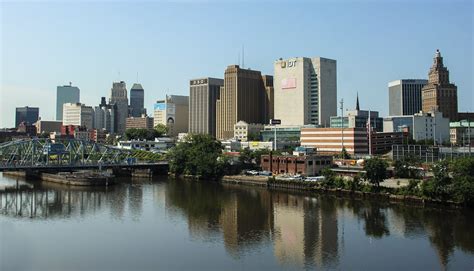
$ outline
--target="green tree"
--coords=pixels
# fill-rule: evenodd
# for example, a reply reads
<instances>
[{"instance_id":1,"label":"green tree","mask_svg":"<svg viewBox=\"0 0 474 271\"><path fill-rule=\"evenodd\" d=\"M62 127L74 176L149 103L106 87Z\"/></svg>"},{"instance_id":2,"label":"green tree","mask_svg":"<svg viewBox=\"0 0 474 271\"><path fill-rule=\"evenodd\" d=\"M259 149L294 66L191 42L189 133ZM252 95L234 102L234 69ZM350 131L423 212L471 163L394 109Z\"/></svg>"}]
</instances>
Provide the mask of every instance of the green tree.
<instances>
[{"instance_id":1,"label":"green tree","mask_svg":"<svg viewBox=\"0 0 474 271\"><path fill-rule=\"evenodd\" d=\"M222 152L223 148L220 142L209 135L193 134L186 137L184 141L179 143L168 152L167 157L169 161L169 170L176 175L192 175L202 179L215 179L221 177L224 172L223 168L226 166L222 161L226 162L226 159L222 157Z\"/></svg>"},{"instance_id":2,"label":"green tree","mask_svg":"<svg viewBox=\"0 0 474 271\"><path fill-rule=\"evenodd\" d=\"M364 169L366 172L366 177L369 181L369 182L378 187L379 187L380 182L381 182L386 178L387 174L386 170L388 166L387 162L379 158L378 159L377 157L366 160L364 167Z\"/></svg>"},{"instance_id":3,"label":"green tree","mask_svg":"<svg viewBox=\"0 0 474 271\"><path fill-rule=\"evenodd\" d=\"M260 134L258 133L249 133L247 137L248 141L258 141L262 140L260 138Z\"/></svg>"},{"instance_id":4,"label":"green tree","mask_svg":"<svg viewBox=\"0 0 474 271\"><path fill-rule=\"evenodd\" d=\"M154 129L157 133L156 137L160 137L167 134L169 130L167 126L163 124L157 124L154 128Z\"/></svg>"}]
</instances>

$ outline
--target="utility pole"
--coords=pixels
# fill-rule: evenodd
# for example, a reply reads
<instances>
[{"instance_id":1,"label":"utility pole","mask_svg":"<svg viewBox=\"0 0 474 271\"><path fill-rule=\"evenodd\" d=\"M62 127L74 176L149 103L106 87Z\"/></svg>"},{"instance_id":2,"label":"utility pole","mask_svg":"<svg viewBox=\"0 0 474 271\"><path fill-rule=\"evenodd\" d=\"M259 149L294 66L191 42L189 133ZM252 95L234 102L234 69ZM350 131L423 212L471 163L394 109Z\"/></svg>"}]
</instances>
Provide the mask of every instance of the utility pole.
<instances>
[{"instance_id":1,"label":"utility pole","mask_svg":"<svg viewBox=\"0 0 474 271\"><path fill-rule=\"evenodd\" d=\"M371 138L371 133L372 129L371 124L371 115L370 117L371 112L369 109L368 120L368 124L367 122L368 129L368 133L369 139L368 137L369 143L369 154L370 158L372 155L372 151L371 146L372 148L371 141L372 141Z\"/></svg>"},{"instance_id":2,"label":"utility pole","mask_svg":"<svg viewBox=\"0 0 474 271\"><path fill-rule=\"evenodd\" d=\"M470 120L471 119L467 118L468 124L468 147L469 157L471 157L471 133Z\"/></svg>"},{"instance_id":3,"label":"utility pole","mask_svg":"<svg viewBox=\"0 0 474 271\"><path fill-rule=\"evenodd\" d=\"M343 106L344 102L342 98L340 101L341 118L341 143L342 145L341 154L343 154L344 148L344 136L343 131L344 127L343 123L344 121ZM344 157L343 158L344 160Z\"/></svg>"}]
</instances>

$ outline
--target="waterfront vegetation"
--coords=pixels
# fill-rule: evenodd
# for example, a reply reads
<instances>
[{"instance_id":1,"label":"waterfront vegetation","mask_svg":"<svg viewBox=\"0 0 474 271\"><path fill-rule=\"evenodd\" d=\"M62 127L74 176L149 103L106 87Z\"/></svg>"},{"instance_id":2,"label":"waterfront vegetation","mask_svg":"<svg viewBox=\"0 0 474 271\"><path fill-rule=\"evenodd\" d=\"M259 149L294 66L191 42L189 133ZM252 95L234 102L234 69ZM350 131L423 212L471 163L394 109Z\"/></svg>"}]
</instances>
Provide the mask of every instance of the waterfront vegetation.
<instances>
[{"instance_id":1,"label":"waterfront vegetation","mask_svg":"<svg viewBox=\"0 0 474 271\"><path fill-rule=\"evenodd\" d=\"M164 125L162 124L158 124L158 125L154 127L154 129L132 128L127 129L125 132L125 139L128 140L153 140L158 137L160 137L164 135L168 132L168 128Z\"/></svg>"},{"instance_id":2,"label":"waterfront vegetation","mask_svg":"<svg viewBox=\"0 0 474 271\"><path fill-rule=\"evenodd\" d=\"M464 157L449 161L443 161L433 164L432 169L433 173L433 177L423 180L415 179L410 179L408 185L403 187L397 188L382 187L378 185L385 177L385 170L386 162L378 158L375 158L367 160L364 169L367 174L360 174L354 177L353 180L347 180L335 175L331 170L325 169L322 173L327 179L318 183L308 183L308 185L316 188L331 189L342 189L354 191L381 193L388 193L396 195L411 196L418 197L424 199L446 202L451 202L467 206L474 206L474 158ZM418 178L419 176L414 173L406 172L402 173ZM396 162L397 164L405 165L406 161ZM400 168L407 168L409 167L398 166Z\"/></svg>"},{"instance_id":3,"label":"waterfront vegetation","mask_svg":"<svg viewBox=\"0 0 474 271\"><path fill-rule=\"evenodd\" d=\"M217 179L223 176L228 169L230 165L229 159L222 154L223 148L220 142L209 135L197 134L192 134L185 137L184 142L179 142L175 147L171 148L167 154L167 158L169 162L169 171L177 176L186 175L193 176L200 179Z\"/></svg>"},{"instance_id":4,"label":"waterfront vegetation","mask_svg":"<svg viewBox=\"0 0 474 271\"><path fill-rule=\"evenodd\" d=\"M147 151L139 150L133 150L131 156L141 161L150 162L154 162L161 161L165 159L165 157L163 154L155 153Z\"/></svg>"},{"instance_id":5,"label":"waterfront vegetation","mask_svg":"<svg viewBox=\"0 0 474 271\"><path fill-rule=\"evenodd\" d=\"M406 157L406 160L393 162L394 172L395 177L410 179L407 186L394 188L380 186L381 182L388 178L387 174L388 162L381 158L375 157L365 161L364 174L359 174L352 178L341 178L328 168L322 170L322 175L326 177L324 181L318 182L292 181L288 182L299 182L299 186L318 189L340 189L355 191L416 197L423 199L445 202L449 202L467 206L474 206L474 158L465 157L452 160L437 162L432 165L433 177L422 179L419 168L421 163L413 157ZM270 153L269 150L252 151L248 149L242 150L238 161L232 160L222 153L223 148L219 141L208 135L188 135L184 141L179 143L169 151L166 157L169 162L169 171L177 176L187 175L202 179L209 179L216 180L227 174L236 174L244 170L257 169L260 162L261 155ZM283 181L270 177L269 181L275 183L289 181Z\"/></svg>"}]
</instances>

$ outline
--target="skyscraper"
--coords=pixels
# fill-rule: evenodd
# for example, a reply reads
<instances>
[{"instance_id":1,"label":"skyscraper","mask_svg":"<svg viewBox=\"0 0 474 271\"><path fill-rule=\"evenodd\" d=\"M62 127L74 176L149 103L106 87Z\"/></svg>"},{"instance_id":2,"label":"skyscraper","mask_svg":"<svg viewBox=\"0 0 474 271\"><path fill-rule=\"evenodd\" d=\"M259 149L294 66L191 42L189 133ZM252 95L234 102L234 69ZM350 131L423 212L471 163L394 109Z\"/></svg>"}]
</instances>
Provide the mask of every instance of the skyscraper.
<instances>
[{"instance_id":1,"label":"skyscraper","mask_svg":"<svg viewBox=\"0 0 474 271\"><path fill-rule=\"evenodd\" d=\"M268 100L266 97L267 89L266 87L270 87L270 83L272 83L271 76L266 76L266 80L262 77L261 72L248 69L243 69L236 65L232 65L227 67L225 72L224 85L221 89L219 98L216 102L216 137L219 139L226 139L234 137L234 126L238 121L242 120L248 123L268 123L266 109L269 105L266 104Z\"/></svg>"},{"instance_id":2,"label":"skyscraper","mask_svg":"<svg viewBox=\"0 0 474 271\"><path fill-rule=\"evenodd\" d=\"M144 103L144 90L141 84L135 83L132 87L130 91L130 98L131 116L134 117L141 117L141 115L147 113L145 112Z\"/></svg>"},{"instance_id":3,"label":"skyscraper","mask_svg":"<svg viewBox=\"0 0 474 271\"><path fill-rule=\"evenodd\" d=\"M73 87L71 83L69 85L59 86L57 86L56 107L56 120L62 120L63 118L63 104L68 103L79 103L80 101L80 90L78 87L74 86Z\"/></svg>"},{"instance_id":4,"label":"skyscraper","mask_svg":"<svg viewBox=\"0 0 474 271\"><path fill-rule=\"evenodd\" d=\"M111 90L111 95L109 100L109 104L116 106L115 119L116 126L115 129L116 133L121 134L125 133L126 127L126 118L128 117L129 113L127 93L126 85L124 81L118 82L113 82L113 86Z\"/></svg>"},{"instance_id":5,"label":"skyscraper","mask_svg":"<svg viewBox=\"0 0 474 271\"><path fill-rule=\"evenodd\" d=\"M449 71L443 64L443 59L439 50L437 50L434 58L434 62L429 72L428 84L423 87L422 92L422 109L424 112L437 111L442 112L444 117L448 118L452 121L456 120L458 111L457 96L457 86L451 83L449 79Z\"/></svg>"},{"instance_id":6,"label":"skyscraper","mask_svg":"<svg viewBox=\"0 0 474 271\"><path fill-rule=\"evenodd\" d=\"M389 115L391 116L412 115L418 113L422 110L422 89L429 81L422 79L402 79L389 82L388 86L389 88Z\"/></svg>"},{"instance_id":7,"label":"skyscraper","mask_svg":"<svg viewBox=\"0 0 474 271\"><path fill-rule=\"evenodd\" d=\"M210 78L202 78L190 80L189 114L189 133L209 134L216 137L216 102L219 97L220 88L224 83L224 79Z\"/></svg>"},{"instance_id":8,"label":"skyscraper","mask_svg":"<svg viewBox=\"0 0 474 271\"><path fill-rule=\"evenodd\" d=\"M115 133L116 122L115 124L116 118L115 116L116 112L116 105L114 104L108 104L106 103L106 99L107 98L103 97L101 99L101 103L97 106L94 107L94 123L93 125L94 129L102 130L106 130L110 133Z\"/></svg>"},{"instance_id":9,"label":"skyscraper","mask_svg":"<svg viewBox=\"0 0 474 271\"><path fill-rule=\"evenodd\" d=\"M39 118L39 108L35 107L30 107L26 106L24 107L17 107L16 110L15 127L18 127L21 122L26 122L27 125L33 125Z\"/></svg>"},{"instance_id":10,"label":"skyscraper","mask_svg":"<svg viewBox=\"0 0 474 271\"><path fill-rule=\"evenodd\" d=\"M316 125L329 126L331 116L337 115L337 69L336 60L328 59L320 57L311 58L303 57L298 57L285 60L277 60L274 64L274 118L281 120L282 125L303 125L312 124Z\"/></svg>"}]
</instances>

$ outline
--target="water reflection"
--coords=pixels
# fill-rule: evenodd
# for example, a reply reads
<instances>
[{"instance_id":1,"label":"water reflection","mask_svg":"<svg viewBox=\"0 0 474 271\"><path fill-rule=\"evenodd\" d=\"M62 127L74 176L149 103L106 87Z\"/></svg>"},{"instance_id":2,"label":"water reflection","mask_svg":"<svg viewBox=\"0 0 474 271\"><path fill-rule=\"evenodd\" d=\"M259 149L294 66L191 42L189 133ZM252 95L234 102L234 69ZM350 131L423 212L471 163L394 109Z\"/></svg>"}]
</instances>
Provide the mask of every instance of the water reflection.
<instances>
[{"instance_id":1,"label":"water reflection","mask_svg":"<svg viewBox=\"0 0 474 271\"><path fill-rule=\"evenodd\" d=\"M457 250L472 254L474 250L474 236L471 229L474 218L472 210L456 210L421 208L409 206L383 204L379 202L337 198L330 196L312 195L212 183L205 183L186 181L148 181L126 180L121 184L106 188L81 188L53 185L47 183L24 186L0 192L0 216L46 220L67 219L75 217L84 217L98 213L109 213L112 220L123 220L129 217L134 221L139 221L145 218L145 201L151 196L152 208L166 210L166 215L169 219L184 218L191 239L201 241L223 243L227 254L234 260L243 259L256 251L267 250L271 251L275 261L281 266L300 269L304 268L341 269L341 264L345 261L347 245L356 240L358 235L375 240L385 240L390 237L406 240L427 240L436 253L439 262L434 267L449 268L451 259ZM356 228L359 222L362 230L348 233L347 229ZM472 265L472 261L463 263L462 267ZM388 248L386 253L396 253Z\"/></svg>"}]
</instances>

